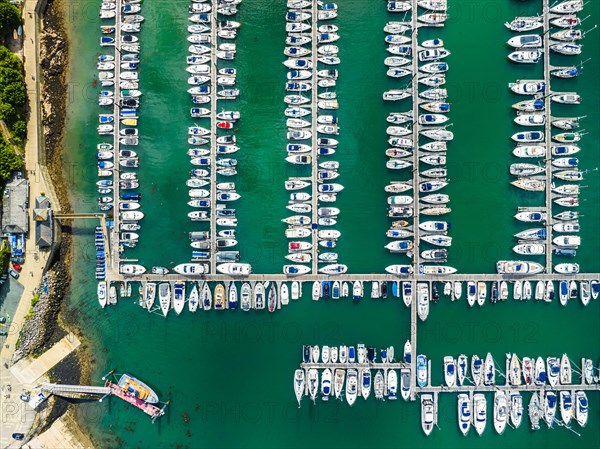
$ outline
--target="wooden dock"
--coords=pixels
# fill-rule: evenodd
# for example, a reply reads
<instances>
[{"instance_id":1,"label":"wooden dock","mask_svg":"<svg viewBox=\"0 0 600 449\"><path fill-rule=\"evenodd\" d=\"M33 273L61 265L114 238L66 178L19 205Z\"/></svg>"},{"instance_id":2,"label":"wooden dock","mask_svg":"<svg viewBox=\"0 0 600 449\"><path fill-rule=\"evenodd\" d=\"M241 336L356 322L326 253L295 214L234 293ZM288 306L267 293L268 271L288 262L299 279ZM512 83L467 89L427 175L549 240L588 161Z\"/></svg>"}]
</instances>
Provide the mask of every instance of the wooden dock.
<instances>
[{"instance_id":1,"label":"wooden dock","mask_svg":"<svg viewBox=\"0 0 600 449\"><path fill-rule=\"evenodd\" d=\"M420 234L419 223L420 217L418 213L419 195L419 185L420 179L418 150L419 134L418 116L419 112L418 79L419 70L417 53L418 49L418 28L417 15L418 9L417 0L412 0L411 16L412 36L412 47L413 59L412 66L413 72L412 95L413 127L413 169L412 173L413 193L413 236L414 241L413 272L418 273L420 257ZM411 282L411 287L413 294L413 299L410 306L411 334L410 340L411 342L412 354L417 354L417 337L418 305L416 299L416 282ZM416 357L411 357L410 366L411 371L410 382L411 400L415 400L416 382ZM403 294L399 292L400 296Z\"/></svg>"},{"instance_id":2,"label":"wooden dock","mask_svg":"<svg viewBox=\"0 0 600 449\"><path fill-rule=\"evenodd\" d=\"M217 136L216 117L218 106L217 90L218 88L217 83L218 61L216 52L217 50L217 28L218 22L216 19L218 0L211 0L212 11L211 13L211 30L210 75L211 79L210 84L210 155L210 184L209 188L210 194L210 227L209 231L210 243L210 272L216 273L216 253L217 249L216 242L217 235L216 214L217 205L216 196L217 172Z\"/></svg>"},{"instance_id":3,"label":"wooden dock","mask_svg":"<svg viewBox=\"0 0 600 449\"><path fill-rule=\"evenodd\" d=\"M318 18L318 9L317 0L312 0L311 11L312 20L311 33L311 59L313 64L311 81L313 85L311 92L311 100L310 104L311 110L311 130L312 134L311 141L312 152L311 165L311 209L312 224L318 224L318 164L319 162L317 122L318 114L318 79L317 75L318 67L318 44L317 40ZM314 274L318 273L318 257L319 253L318 236L318 226L313 226L311 230L312 242L312 255L311 270Z\"/></svg>"},{"instance_id":4,"label":"wooden dock","mask_svg":"<svg viewBox=\"0 0 600 449\"><path fill-rule=\"evenodd\" d=\"M417 0L412 0L411 16L412 38L412 79L411 83L412 93L412 109L413 127L412 131L413 147L412 183L413 185L413 227L412 225L414 247L413 248L414 255L412 261L414 272L418 272L418 268L420 261L420 233L419 224L420 220L419 209L419 185L420 181L419 158L419 136L420 126L418 121L419 111L419 80L418 40L419 24L417 21L418 9Z\"/></svg>"},{"instance_id":5,"label":"wooden dock","mask_svg":"<svg viewBox=\"0 0 600 449\"><path fill-rule=\"evenodd\" d=\"M166 275L149 274L130 276L113 271L106 274L109 282L121 282L150 281L157 282L194 281L222 282L228 281L246 282L288 282L297 281L301 282L328 281L352 282L357 281L363 282L382 281L392 282L396 281L423 282L454 282L481 281L485 282L502 281L513 282L517 280L527 280L534 282L539 280L548 281L556 281L566 280L585 281L598 280L600 277L599 273L580 273L572 275L564 275L555 273L526 276L518 276L503 274L457 274L440 276L415 274L403 277L382 273L330 275L322 274L308 274L300 276L292 276L284 274L251 274L247 276L234 277L223 274L212 274L189 276L185 276L175 273L170 273ZM413 296L416 294L413 289Z\"/></svg>"},{"instance_id":6,"label":"wooden dock","mask_svg":"<svg viewBox=\"0 0 600 449\"><path fill-rule=\"evenodd\" d=\"M552 251L553 247L552 238L553 223L552 212L552 154L551 150L552 142L551 105L552 105L551 96L550 53L549 43L550 25L549 0L543 0L543 7L542 11L543 19L543 39L544 43L543 50L544 54L543 59L544 80L546 84L546 99L545 115L546 121L544 129L546 148L546 154L545 161L546 165L545 178L545 203L547 216L546 227L547 234L546 241L546 255L545 260L546 270L548 273L552 272Z\"/></svg>"},{"instance_id":7,"label":"wooden dock","mask_svg":"<svg viewBox=\"0 0 600 449\"><path fill-rule=\"evenodd\" d=\"M114 117L114 125L113 148L114 156L113 185L114 204L113 207L113 220L114 224L109 239L113 244L105 246L105 250L107 255L107 275L111 268L118 271L119 267L120 254L119 250L120 242L120 216L119 209L120 187L120 121L119 117L120 113L120 108L121 90L119 85L121 72L120 61L121 29L122 15L119 9L116 14L115 23L115 82L113 111Z\"/></svg>"}]
</instances>

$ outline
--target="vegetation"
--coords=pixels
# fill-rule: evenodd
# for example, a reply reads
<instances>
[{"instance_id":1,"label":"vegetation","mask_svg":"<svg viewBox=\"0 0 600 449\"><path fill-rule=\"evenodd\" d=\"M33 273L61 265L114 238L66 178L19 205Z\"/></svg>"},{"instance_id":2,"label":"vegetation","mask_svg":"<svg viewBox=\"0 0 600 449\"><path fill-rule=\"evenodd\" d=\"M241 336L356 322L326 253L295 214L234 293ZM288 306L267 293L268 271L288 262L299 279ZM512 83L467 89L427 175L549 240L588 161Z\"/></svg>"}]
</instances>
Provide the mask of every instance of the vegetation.
<instances>
[{"instance_id":1,"label":"vegetation","mask_svg":"<svg viewBox=\"0 0 600 449\"><path fill-rule=\"evenodd\" d=\"M17 8L6 0L0 0L0 37L4 37L15 29L21 24L21 20L19 12Z\"/></svg>"},{"instance_id":2,"label":"vegetation","mask_svg":"<svg viewBox=\"0 0 600 449\"><path fill-rule=\"evenodd\" d=\"M0 273L6 273L8 269L10 261L10 248L6 241L7 240L3 240L0 249Z\"/></svg>"},{"instance_id":3,"label":"vegetation","mask_svg":"<svg viewBox=\"0 0 600 449\"><path fill-rule=\"evenodd\" d=\"M24 120L24 109L27 99L22 61L14 54L5 47L0 45L0 119L5 122L10 131L12 139L16 145L21 146L26 135L26 126ZM0 33L2 28L2 8L4 0L0 0Z\"/></svg>"},{"instance_id":4,"label":"vegetation","mask_svg":"<svg viewBox=\"0 0 600 449\"><path fill-rule=\"evenodd\" d=\"M12 149L6 142L0 140L0 185L4 185L11 176L12 172L19 170L23 167L23 161Z\"/></svg>"}]
</instances>

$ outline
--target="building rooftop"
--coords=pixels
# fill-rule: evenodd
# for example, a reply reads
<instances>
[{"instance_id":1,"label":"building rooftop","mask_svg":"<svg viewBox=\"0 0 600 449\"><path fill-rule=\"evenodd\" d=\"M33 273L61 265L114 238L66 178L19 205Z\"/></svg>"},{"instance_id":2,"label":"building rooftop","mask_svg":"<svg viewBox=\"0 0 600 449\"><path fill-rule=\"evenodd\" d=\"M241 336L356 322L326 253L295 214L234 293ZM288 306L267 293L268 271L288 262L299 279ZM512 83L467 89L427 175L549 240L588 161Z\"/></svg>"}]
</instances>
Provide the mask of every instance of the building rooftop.
<instances>
[{"instance_id":1,"label":"building rooftop","mask_svg":"<svg viewBox=\"0 0 600 449\"><path fill-rule=\"evenodd\" d=\"M35 231L36 245L43 248L52 246L53 240L52 213L50 202L48 198L44 196L38 196L35 201L35 208L33 212L33 219L35 223Z\"/></svg>"},{"instance_id":2,"label":"building rooftop","mask_svg":"<svg viewBox=\"0 0 600 449\"><path fill-rule=\"evenodd\" d=\"M23 178L16 177L9 181L6 186L3 193L2 221L2 231L4 234L13 233L27 233L29 229L28 205L29 191L29 181Z\"/></svg>"}]
</instances>

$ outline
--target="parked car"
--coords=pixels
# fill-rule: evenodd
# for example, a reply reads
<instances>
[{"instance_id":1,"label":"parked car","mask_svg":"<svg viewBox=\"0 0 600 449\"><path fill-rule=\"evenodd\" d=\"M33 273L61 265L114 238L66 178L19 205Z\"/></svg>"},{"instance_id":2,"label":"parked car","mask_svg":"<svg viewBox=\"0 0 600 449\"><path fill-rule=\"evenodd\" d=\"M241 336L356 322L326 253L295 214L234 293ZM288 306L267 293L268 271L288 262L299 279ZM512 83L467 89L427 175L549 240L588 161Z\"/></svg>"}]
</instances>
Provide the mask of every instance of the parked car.
<instances>
[{"instance_id":1,"label":"parked car","mask_svg":"<svg viewBox=\"0 0 600 449\"><path fill-rule=\"evenodd\" d=\"M8 272L13 278L18 279L19 277L19 273L13 269L9 267Z\"/></svg>"},{"instance_id":2,"label":"parked car","mask_svg":"<svg viewBox=\"0 0 600 449\"><path fill-rule=\"evenodd\" d=\"M13 439L18 440L23 440L25 436L24 434L20 433L13 433L12 436Z\"/></svg>"}]
</instances>

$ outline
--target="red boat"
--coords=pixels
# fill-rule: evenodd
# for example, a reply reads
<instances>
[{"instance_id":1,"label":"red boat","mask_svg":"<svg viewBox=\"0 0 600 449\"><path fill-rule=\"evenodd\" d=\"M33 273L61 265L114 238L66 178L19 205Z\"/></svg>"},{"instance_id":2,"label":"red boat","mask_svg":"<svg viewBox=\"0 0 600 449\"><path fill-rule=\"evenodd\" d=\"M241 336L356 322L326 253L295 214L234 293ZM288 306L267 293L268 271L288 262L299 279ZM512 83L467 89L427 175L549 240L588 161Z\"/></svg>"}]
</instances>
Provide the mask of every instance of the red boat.
<instances>
[{"instance_id":1,"label":"red boat","mask_svg":"<svg viewBox=\"0 0 600 449\"><path fill-rule=\"evenodd\" d=\"M232 129L233 127L233 123L229 122L217 122L217 127L223 129Z\"/></svg>"}]
</instances>

